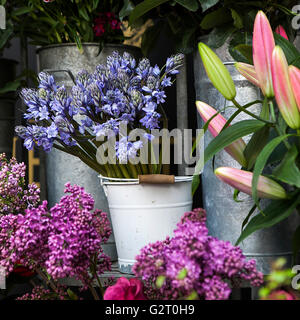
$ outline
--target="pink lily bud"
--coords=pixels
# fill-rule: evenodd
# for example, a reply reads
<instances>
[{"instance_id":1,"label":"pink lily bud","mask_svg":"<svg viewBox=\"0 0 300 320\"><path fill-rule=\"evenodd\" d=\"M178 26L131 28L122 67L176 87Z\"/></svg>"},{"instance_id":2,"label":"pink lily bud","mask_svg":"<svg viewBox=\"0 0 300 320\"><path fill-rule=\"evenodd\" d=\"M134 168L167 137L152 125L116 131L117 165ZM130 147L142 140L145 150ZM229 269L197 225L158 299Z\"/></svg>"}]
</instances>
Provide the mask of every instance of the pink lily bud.
<instances>
[{"instance_id":1,"label":"pink lily bud","mask_svg":"<svg viewBox=\"0 0 300 320\"><path fill-rule=\"evenodd\" d=\"M241 139L239 139L224 149L234 159L244 167L247 167L247 162L243 153L246 147L246 143ZM210 122L208 129L215 138L219 134L224 127L227 121L221 114L216 115ZM196 103L197 109L200 115L205 123L214 116L218 112L213 108L204 102L198 101Z\"/></svg>"},{"instance_id":2,"label":"pink lily bud","mask_svg":"<svg viewBox=\"0 0 300 320\"><path fill-rule=\"evenodd\" d=\"M260 87L260 84L255 70L254 66L253 66L249 64L239 62L235 64L236 69L238 70L241 75L242 75L249 81L253 84L258 87Z\"/></svg>"},{"instance_id":3,"label":"pink lily bud","mask_svg":"<svg viewBox=\"0 0 300 320\"><path fill-rule=\"evenodd\" d=\"M289 74L292 88L297 104L299 110L300 112L300 69L299 69L296 67L291 65L290 67L289 65Z\"/></svg>"},{"instance_id":4,"label":"pink lily bud","mask_svg":"<svg viewBox=\"0 0 300 320\"><path fill-rule=\"evenodd\" d=\"M275 42L272 30L269 22L265 14L261 11L259 11L256 17L254 26L253 41L253 60L255 69L259 83L264 95L269 98L274 97L274 93L273 89L271 67L272 53L275 46Z\"/></svg>"},{"instance_id":5,"label":"pink lily bud","mask_svg":"<svg viewBox=\"0 0 300 320\"><path fill-rule=\"evenodd\" d=\"M249 195L252 195L252 185L253 173L246 171L233 168L226 167L222 167L215 170L216 176L222 181L236 189ZM287 195L283 187L276 182L264 176L260 176L259 179L257 189L259 198L272 199L286 199Z\"/></svg>"},{"instance_id":6,"label":"pink lily bud","mask_svg":"<svg viewBox=\"0 0 300 320\"><path fill-rule=\"evenodd\" d=\"M277 104L282 115L287 124L293 129L300 129L300 114L297 105L295 97L293 93L292 87L289 75L289 70L287 61L283 51L280 46L276 46L273 52L272 59L272 74L274 91Z\"/></svg>"},{"instance_id":7,"label":"pink lily bud","mask_svg":"<svg viewBox=\"0 0 300 320\"><path fill-rule=\"evenodd\" d=\"M280 24L276 29L275 32L283 37L287 40L289 40L289 39L285 30Z\"/></svg>"}]
</instances>

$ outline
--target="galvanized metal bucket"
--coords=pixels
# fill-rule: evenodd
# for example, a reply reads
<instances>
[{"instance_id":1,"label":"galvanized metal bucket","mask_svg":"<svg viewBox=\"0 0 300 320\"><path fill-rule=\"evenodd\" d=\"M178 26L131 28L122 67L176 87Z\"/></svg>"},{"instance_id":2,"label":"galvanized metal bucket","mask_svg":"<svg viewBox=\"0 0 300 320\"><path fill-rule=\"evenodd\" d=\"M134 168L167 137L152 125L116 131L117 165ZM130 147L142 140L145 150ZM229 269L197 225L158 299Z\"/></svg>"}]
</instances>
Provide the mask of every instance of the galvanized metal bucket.
<instances>
[{"instance_id":1,"label":"galvanized metal bucket","mask_svg":"<svg viewBox=\"0 0 300 320\"><path fill-rule=\"evenodd\" d=\"M51 45L38 49L39 63L39 71L46 70L50 73L53 73L58 84L64 84L68 89L74 85L73 80L75 75L83 69L92 72L98 64L106 63L107 56L112 54L113 51L118 51L119 53L128 52L137 58L141 58L141 52L139 48L131 46L117 45L107 45L98 56L100 46L96 43L85 43L83 46L84 52L80 53L75 44L71 44ZM47 195L50 207L58 202L63 195L64 186L66 182L71 182L71 184L77 184L85 188L85 190L93 196L95 200L95 207L104 211L109 212L107 201L103 191L102 187L99 188L98 174L82 162L77 158L55 149L45 155L46 173ZM117 254L115 244L114 236L112 235L107 244L103 246L105 253L109 255L113 261L117 261Z\"/></svg>"},{"instance_id":2,"label":"galvanized metal bucket","mask_svg":"<svg viewBox=\"0 0 300 320\"><path fill-rule=\"evenodd\" d=\"M202 174L202 186L204 207L207 212L207 222L209 231L211 235L223 240L229 241L233 244L236 242L241 232L242 223L253 206L253 201L251 197L241 193L239 198L244 202L236 203L233 199L233 189L229 186L217 179L213 171L212 160L205 167ZM259 231L254 233L241 244L241 248L247 257L256 259L259 270L265 274L269 274L271 262L278 257L285 257L290 265L292 260L291 243L293 233L300 221L298 215L294 214L290 218L271 228ZM202 63L198 50L194 56L194 66L196 98L207 103L216 109L221 111L221 114L228 119L236 110L233 108L225 108L233 104L226 101L224 97L214 88L207 76ZM223 60L229 71L233 79L237 89L237 100L243 105L255 100L260 99L260 91L239 74L236 70L227 49L227 43L215 52ZM239 164L229 156L226 152L222 151L215 158L215 168L224 166L240 168ZM260 105L255 105L248 109L253 113L259 114L260 110ZM205 136L205 147L210 143L213 138L208 131ZM232 123L250 118L245 114L241 114ZM203 122L198 114L198 124L201 129L203 126ZM200 41L207 42L207 37L200 39ZM244 141L249 141L250 137L246 137Z\"/></svg>"},{"instance_id":3,"label":"galvanized metal bucket","mask_svg":"<svg viewBox=\"0 0 300 320\"><path fill-rule=\"evenodd\" d=\"M185 212L191 211L192 207L192 198L191 189L192 177L175 177L175 183L169 184L141 184L138 179L118 179L108 178L100 176L101 185L103 186L108 200L112 222L115 234L118 256L119 271L123 273L132 273L131 268L135 262L135 258L143 247L148 244L163 240L168 236L172 236L177 224Z\"/></svg>"}]
</instances>

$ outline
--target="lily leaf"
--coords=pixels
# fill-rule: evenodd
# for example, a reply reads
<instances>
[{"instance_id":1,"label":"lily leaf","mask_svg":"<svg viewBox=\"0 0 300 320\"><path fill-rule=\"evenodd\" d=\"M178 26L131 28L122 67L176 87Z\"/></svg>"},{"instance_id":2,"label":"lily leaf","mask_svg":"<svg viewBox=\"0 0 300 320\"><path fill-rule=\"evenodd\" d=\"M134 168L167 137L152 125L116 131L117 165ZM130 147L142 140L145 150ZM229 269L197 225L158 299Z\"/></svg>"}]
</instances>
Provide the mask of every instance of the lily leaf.
<instances>
[{"instance_id":1,"label":"lily leaf","mask_svg":"<svg viewBox=\"0 0 300 320\"><path fill-rule=\"evenodd\" d=\"M296 164L296 160L299 153L295 144L291 148L286 154L284 158L278 167L273 171L272 176L277 179L287 184L297 186L295 187L300 188L300 171Z\"/></svg>"}]
</instances>

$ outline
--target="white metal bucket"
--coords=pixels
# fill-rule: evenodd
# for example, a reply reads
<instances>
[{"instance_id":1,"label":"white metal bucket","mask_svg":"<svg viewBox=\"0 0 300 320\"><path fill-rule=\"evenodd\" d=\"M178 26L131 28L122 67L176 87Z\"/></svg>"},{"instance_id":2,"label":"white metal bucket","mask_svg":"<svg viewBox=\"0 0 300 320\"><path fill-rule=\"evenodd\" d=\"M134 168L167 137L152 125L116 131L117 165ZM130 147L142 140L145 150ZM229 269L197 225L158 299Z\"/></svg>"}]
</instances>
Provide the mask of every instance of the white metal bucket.
<instances>
[{"instance_id":1,"label":"white metal bucket","mask_svg":"<svg viewBox=\"0 0 300 320\"><path fill-rule=\"evenodd\" d=\"M177 224L184 213L192 209L192 198L191 189L192 177L175 177L175 184L139 184L138 179L119 179L107 178L100 176L102 186L107 197L110 211L112 224L117 248L119 269L122 273L131 273L131 268L135 262L135 258L139 253L140 249L146 245L160 240L164 240L167 236L172 236Z\"/></svg>"}]
</instances>

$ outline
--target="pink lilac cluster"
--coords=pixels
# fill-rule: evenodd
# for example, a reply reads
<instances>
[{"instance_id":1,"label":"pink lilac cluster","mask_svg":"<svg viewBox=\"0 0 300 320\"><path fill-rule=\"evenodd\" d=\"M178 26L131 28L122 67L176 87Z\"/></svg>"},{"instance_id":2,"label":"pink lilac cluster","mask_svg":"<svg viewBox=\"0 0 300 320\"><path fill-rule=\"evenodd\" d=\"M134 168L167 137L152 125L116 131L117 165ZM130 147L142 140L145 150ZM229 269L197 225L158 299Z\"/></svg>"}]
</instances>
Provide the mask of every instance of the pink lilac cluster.
<instances>
[{"instance_id":1,"label":"pink lilac cluster","mask_svg":"<svg viewBox=\"0 0 300 320\"><path fill-rule=\"evenodd\" d=\"M106 30L107 27L111 29L112 31L115 30L120 30L121 24L121 23L118 18L117 18L113 12L108 12L104 13L100 13L94 22L94 32L97 37L101 37L105 34Z\"/></svg>"},{"instance_id":2,"label":"pink lilac cluster","mask_svg":"<svg viewBox=\"0 0 300 320\"><path fill-rule=\"evenodd\" d=\"M66 184L65 195L49 212L46 200L39 207L26 210L25 215L8 215L0 218L0 266L4 267L9 272L13 271L13 267L17 262L31 269L39 268L46 271L54 280L65 277L74 277L82 282L85 288L93 281L96 276L111 268L110 258L104 254L101 245L107 241L112 231L106 213L94 209L94 201L91 195L85 192L83 188ZM88 271L94 270L93 277Z\"/></svg>"},{"instance_id":3,"label":"pink lilac cluster","mask_svg":"<svg viewBox=\"0 0 300 320\"><path fill-rule=\"evenodd\" d=\"M64 300L68 299L68 295L66 291L66 287L61 285L57 287L57 291L55 292L52 291L42 286L38 286L34 287L31 293L27 293L20 297L16 298L16 300Z\"/></svg>"},{"instance_id":4,"label":"pink lilac cluster","mask_svg":"<svg viewBox=\"0 0 300 320\"><path fill-rule=\"evenodd\" d=\"M235 285L244 280L249 282L254 286L258 286L262 284L263 280L263 275L256 270L256 262L253 260L247 261L240 248L232 245L229 242L221 241L208 235L208 230L206 226L206 215L204 209L195 209L194 211L188 212L184 215L174 232L174 237L145 246L136 258L137 261L133 268L135 275L142 278L145 282L146 286L146 291L151 296L155 296L159 299L181 299L190 297L208 300L221 300L228 299L231 292L230 283ZM159 278L161 283L157 284ZM157 286L153 288L153 284Z\"/></svg>"},{"instance_id":5,"label":"pink lilac cluster","mask_svg":"<svg viewBox=\"0 0 300 320\"><path fill-rule=\"evenodd\" d=\"M25 185L25 177L26 167L24 163L18 163L15 157L8 161L5 154L0 154L0 215L13 214L20 214L24 213L25 209L35 207L39 204L40 200L40 191L38 187L34 184Z\"/></svg>"}]
</instances>

